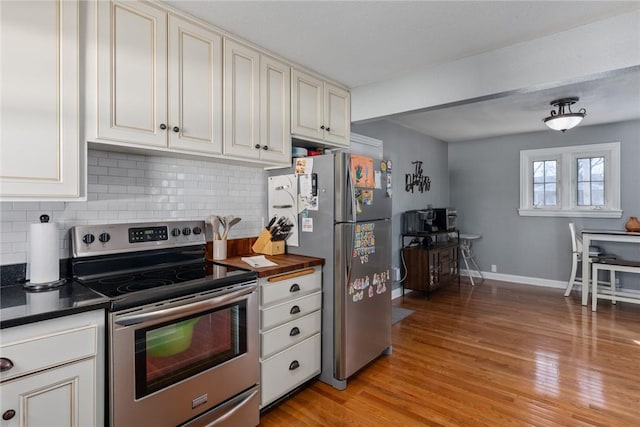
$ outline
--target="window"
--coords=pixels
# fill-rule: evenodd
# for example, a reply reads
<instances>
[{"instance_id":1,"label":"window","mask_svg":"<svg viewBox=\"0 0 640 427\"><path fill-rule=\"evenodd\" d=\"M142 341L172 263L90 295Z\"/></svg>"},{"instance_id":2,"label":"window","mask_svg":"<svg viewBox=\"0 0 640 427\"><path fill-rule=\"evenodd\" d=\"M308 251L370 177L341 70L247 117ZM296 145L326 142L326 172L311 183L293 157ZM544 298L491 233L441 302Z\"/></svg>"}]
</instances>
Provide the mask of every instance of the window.
<instances>
[{"instance_id":1,"label":"window","mask_svg":"<svg viewBox=\"0 0 640 427\"><path fill-rule=\"evenodd\" d=\"M524 216L551 216L621 218L622 214L620 207L620 142L530 150L520 151L520 204L519 215Z\"/></svg>"}]
</instances>

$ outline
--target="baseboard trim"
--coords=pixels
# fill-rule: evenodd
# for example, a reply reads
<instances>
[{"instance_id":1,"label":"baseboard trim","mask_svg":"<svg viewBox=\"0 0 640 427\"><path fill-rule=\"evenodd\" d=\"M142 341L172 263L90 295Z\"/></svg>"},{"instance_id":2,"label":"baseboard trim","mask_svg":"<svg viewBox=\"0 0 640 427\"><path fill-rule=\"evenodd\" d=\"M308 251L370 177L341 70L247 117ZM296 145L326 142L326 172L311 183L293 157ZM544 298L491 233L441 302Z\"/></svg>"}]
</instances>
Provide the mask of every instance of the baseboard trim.
<instances>
[{"instance_id":1,"label":"baseboard trim","mask_svg":"<svg viewBox=\"0 0 640 427\"><path fill-rule=\"evenodd\" d=\"M482 276L486 279L511 282L521 284L531 285L545 287L563 289L567 287L567 281L552 280L533 277L487 272L482 271ZM461 277L468 276L467 270L460 270ZM479 277L478 273L472 270L471 276L475 277Z\"/></svg>"}]
</instances>

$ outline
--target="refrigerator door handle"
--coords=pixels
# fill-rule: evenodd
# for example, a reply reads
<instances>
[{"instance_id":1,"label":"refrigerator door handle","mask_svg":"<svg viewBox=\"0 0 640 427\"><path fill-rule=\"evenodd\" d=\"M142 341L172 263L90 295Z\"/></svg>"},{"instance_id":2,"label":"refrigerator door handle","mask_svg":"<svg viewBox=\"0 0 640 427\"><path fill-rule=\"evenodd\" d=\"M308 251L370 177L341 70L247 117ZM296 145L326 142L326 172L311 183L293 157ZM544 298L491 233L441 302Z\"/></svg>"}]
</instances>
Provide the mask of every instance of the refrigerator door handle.
<instances>
[{"instance_id":1,"label":"refrigerator door handle","mask_svg":"<svg viewBox=\"0 0 640 427\"><path fill-rule=\"evenodd\" d=\"M350 193L352 208L352 221L357 223L357 202L355 194L355 186L352 178L350 161L348 161L346 166L347 172L346 170L347 180L349 184Z\"/></svg>"}]
</instances>

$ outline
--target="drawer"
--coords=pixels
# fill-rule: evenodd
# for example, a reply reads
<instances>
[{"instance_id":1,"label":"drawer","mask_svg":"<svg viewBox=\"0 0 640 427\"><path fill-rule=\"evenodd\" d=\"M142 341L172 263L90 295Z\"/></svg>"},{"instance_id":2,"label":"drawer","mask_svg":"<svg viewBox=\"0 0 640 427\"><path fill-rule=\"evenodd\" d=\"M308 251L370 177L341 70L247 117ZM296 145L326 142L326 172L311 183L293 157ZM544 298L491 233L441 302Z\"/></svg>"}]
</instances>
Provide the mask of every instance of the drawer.
<instances>
[{"instance_id":1,"label":"drawer","mask_svg":"<svg viewBox=\"0 0 640 427\"><path fill-rule=\"evenodd\" d=\"M32 338L0 346L0 352L3 358L9 359L13 365L11 369L0 374L0 380L2 381L30 373L57 366L68 362L97 355L97 326L93 325L66 331L53 333Z\"/></svg>"},{"instance_id":2,"label":"drawer","mask_svg":"<svg viewBox=\"0 0 640 427\"><path fill-rule=\"evenodd\" d=\"M320 309L321 305L321 291L313 294L298 298L276 305L266 308L261 309L261 329L263 332L275 326L283 324L290 321L304 316L312 312Z\"/></svg>"},{"instance_id":3,"label":"drawer","mask_svg":"<svg viewBox=\"0 0 640 427\"><path fill-rule=\"evenodd\" d=\"M321 327L321 312L319 310L310 314L269 330L261 334L261 355L263 359L276 353L304 340L320 331Z\"/></svg>"},{"instance_id":4,"label":"drawer","mask_svg":"<svg viewBox=\"0 0 640 427\"><path fill-rule=\"evenodd\" d=\"M260 288L261 298L261 304L264 306L288 299L297 297L317 291L321 289L321 282L322 280L320 267L313 269L302 270L298 272L309 271L309 273L294 277L287 278L289 274L269 277ZM292 274L296 274L297 272L293 272Z\"/></svg>"},{"instance_id":5,"label":"drawer","mask_svg":"<svg viewBox=\"0 0 640 427\"><path fill-rule=\"evenodd\" d=\"M317 334L292 347L265 360L261 364L261 406L265 406L316 375L320 373L321 361L321 352L320 354L321 343L320 334Z\"/></svg>"}]
</instances>

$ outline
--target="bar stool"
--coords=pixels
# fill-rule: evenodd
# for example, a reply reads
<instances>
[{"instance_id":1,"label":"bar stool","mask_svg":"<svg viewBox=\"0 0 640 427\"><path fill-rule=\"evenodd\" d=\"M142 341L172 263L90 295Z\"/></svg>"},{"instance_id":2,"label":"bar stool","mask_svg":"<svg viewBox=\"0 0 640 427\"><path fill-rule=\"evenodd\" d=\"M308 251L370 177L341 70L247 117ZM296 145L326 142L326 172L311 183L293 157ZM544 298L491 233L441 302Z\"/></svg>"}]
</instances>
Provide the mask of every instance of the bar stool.
<instances>
[{"instance_id":1,"label":"bar stool","mask_svg":"<svg viewBox=\"0 0 640 427\"><path fill-rule=\"evenodd\" d=\"M480 238L480 235L472 234L459 234L460 244L460 249L462 256L464 262L466 267L467 273L470 279L472 286L476 286L475 285L471 272L474 271L478 274L481 280L480 284L485 280L476 261L474 257L471 249L472 241Z\"/></svg>"}]
</instances>

